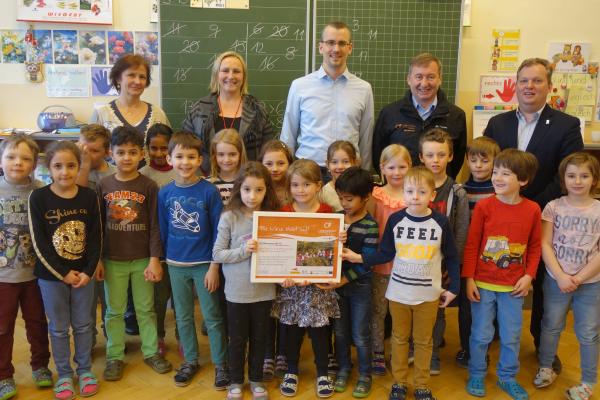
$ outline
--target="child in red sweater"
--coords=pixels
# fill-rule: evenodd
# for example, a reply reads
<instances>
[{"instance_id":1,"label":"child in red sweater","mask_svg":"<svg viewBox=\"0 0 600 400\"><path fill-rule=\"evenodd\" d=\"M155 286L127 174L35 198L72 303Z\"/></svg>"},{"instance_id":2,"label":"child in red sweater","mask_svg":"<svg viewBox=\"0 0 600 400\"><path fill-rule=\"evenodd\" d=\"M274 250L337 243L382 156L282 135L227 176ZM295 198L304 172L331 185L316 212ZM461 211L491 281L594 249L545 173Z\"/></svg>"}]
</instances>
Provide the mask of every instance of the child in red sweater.
<instances>
[{"instance_id":1,"label":"child in red sweater","mask_svg":"<svg viewBox=\"0 0 600 400\"><path fill-rule=\"evenodd\" d=\"M536 272L541 255L541 211L537 204L520 196L520 192L535 176L537 161L533 155L516 149L508 149L501 152L495 160L492 175L492 182L497 195L479 201L474 210L465 248L462 275L466 279L466 295L471 302L472 324L470 343L469 378L466 389L469 394L481 397L485 395L484 379L487 371L486 354L494 335L493 320L497 318L500 336L500 358L497 366L498 386L515 399L528 399L528 394L515 379L519 369L519 353L522 322L522 306Z\"/></svg>"}]
</instances>

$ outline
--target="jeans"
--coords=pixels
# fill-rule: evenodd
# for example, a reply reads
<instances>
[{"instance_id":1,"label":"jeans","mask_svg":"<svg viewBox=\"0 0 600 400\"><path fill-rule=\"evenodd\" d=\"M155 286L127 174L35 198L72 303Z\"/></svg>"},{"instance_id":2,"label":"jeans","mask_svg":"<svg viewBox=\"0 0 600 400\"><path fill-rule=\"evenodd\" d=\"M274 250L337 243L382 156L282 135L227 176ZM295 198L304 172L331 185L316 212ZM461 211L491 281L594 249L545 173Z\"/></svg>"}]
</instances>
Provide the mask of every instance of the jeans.
<instances>
[{"instance_id":1,"label":"jeans","mask_svg":"<svg viewBox=\"0 0 600 400\"><path fill-rule=\"evenodd\" d=\"M494 318L497 318L500 337L500 355L497 367L497 375L499 379L504 381L514 379L519 369L519 356L522 321L522 308L525 297L515 297L509 292L497 292L484 289L479 286L480 302L471 302L472 324L470 343L470 349L469 372L470 376L476 378L484 378L487 371L486 356L489 344L494 338Z\"/></svg>"},{"instance_id":2,"label":"jeans","mask_svg":"<svg viewBox=\"0 0 600 400\"><path fill-rule=\"evenodd\" d=\"M221 366L226 364L227 358L227 348L224 322L222 317L218 291L210 293L204 285L204 279L208 270L209 264L202 264L189 267L168 266L172 290L172 295L176 311L176 321L185 361L191 363L197 363L199 358L198 347L194 317L194 287L198 297L202 313L207 329L212 363Z\"/></svg>"},{"instance_id":3,"label":"jeans","mask_svg":"<svg viewBox=\"0 0 600 400\"><path fill-rule=\"evenodd\" d=\"M335 350L340 372L350 372L351 368L351 344L354 343L357 352L359 375L371 376L371 339L369 322L371 317L371 277L363 280L351 282L336 290L340 296L338 301L340 309L341 317L334 320L335 344Z\"/></svg>"},{"instance_id":4,"label":"jeans","mask_svg":"<svg viewBox=\"0 0 600 400\"><path fill-rule=\"evenodd\" d=\"M59 378L73 378L73 370L70 363L70 347L69 328L72 328L74 343L74 360L77 365L77 376L91 371L91 354L94 325L90 313L91 304L93 300L95 281L90 281L86 286L79 288L74 288L60 281L38 279L38 284L41 292L45 310L48 320L48 328L52 350L52 354Z\"/></svg>"},{"instance_id":5,"label":"jeans","mask_svg":"<svg viewBox=\"0 0 600 400\"><path fill-rule=\"evenodd\" d=\"M114 360L123 360L125 347L125 315L128 299L128 290L131 280L131 290L142 344L141 348L144 359L156 355L158 350L156 324L156 315L154 311L154 283L145 280L144 272L149 262L148 258L129 261L123 261L105 260L105 281L104 285L107 304L105 323L108 338L106 357L107 361Z\"/></svg>"},{"instance_id":6,"label":"jeans","mask_svg":"<svg viewBox=\"0 0 600 400\"><path fill-rule=\"evenodd\" d=\"M540 367L551 368L557 349L561 333L564 329L566 318L569 308L573 309L574 323L574 329L580 346L580 362L582 374L582 381L591 385L597 383L597 372L600 343L600 282L589 283L580 285L575 292L567 293L561 293L557 283L551 276L547 275L544 279L544 313L542 322L541 343L539 350L539 359Z\"/></svg>"},{"instance_id":7,"label":"jeans","mask_svg":"<svg viewBox=\"0 0 600 400\"><path fill-rule=\"evenodd\" d=\"M40 290L36 279L30 281L18 283L0 283L0 380L11 378L15 372L12 362L15 323L18 314L19 306L25 325L26 336L31 348L31 367L34 371L43 367L47 367L50 357L47 322Z\"/></svg>"},{"instance_id":8,"label":"jeans","mask_svg":"<svg viewBox=\"0 0 600 400\"><path fill-rule=\"evenodd\" d=\"M272 301L264 301L253 303L235 303L227 301L228 314L229 332L230 332L228 349L229 355L229 367L231 383L236 384L243 384L244 380L244 364L246 353L247 344L248 346L248 373L250 382L261 382L263 379L263 361L265 357L267 334L271 322L269 316L272 304Z\"/></svg>"},{"instance_id":9,"label":"jeans","mask_svg":"<svg viewBox=\"0 0 600 400\"><path fill-rule=\"evenodd\" d=\"M466 278L461 278L461 284L460 291L458 297L458 320L459 334L461 349L466 351L469 355L469 340L471 329L471 305L469 300L466 295Z\"/></svg>"},{"instance_id":10,"label":"jeans","mask_svg":"<svg viewBox=\"0 0 600 400\"><path fill-rule=\"evenodd\" d=\"M104 282L100 281L94 280L94 291L92 305L91 310L92 320L94 323L94 335L97 335L98 331L96 327L97 316L97 312L98 300L100 300L101 308L101 325L105 339L106 337L105 319L106 313L106 300L104 290Z\"/></svg>"},{"instance_id":11,"label":"jeans","mask_svg":"<svg viewBox=\"0 0 600 400\"><path fill-rule=\"evenodd\" d=\"M171 298L172 289L166 263L160 262L164 272L162 280L154 284L154 308L156 313L157 325L157 332L158 338L162 339L166 336L165 327L165 320L167 309L168 300ZM178 337L177 330L176 332L176 337Z\"/></svg>"}]
</instances>

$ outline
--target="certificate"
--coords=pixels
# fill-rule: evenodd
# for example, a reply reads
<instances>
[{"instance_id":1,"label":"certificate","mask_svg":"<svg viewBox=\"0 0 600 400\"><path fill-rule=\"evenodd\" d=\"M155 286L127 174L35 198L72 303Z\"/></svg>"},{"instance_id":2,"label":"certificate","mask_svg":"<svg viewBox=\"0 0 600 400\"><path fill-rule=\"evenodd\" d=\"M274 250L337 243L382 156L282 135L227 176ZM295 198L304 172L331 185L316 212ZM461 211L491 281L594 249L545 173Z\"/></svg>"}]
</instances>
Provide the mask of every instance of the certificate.
<instances>
[{"instance_id":1,"label":"certificate","mask_svg":"<svg viewBox=\"0 0 600 400\"><path fill-rule=\"evenodd\" d=\"M281 282L288 278L316 283L321 282L339 282L341 278L341 260L342 244L339 239L340 231L344 229L344 216L340 214L271 212L253 212L253 239L258 242L257 252L253 253L251 263L251 282Z\"/></svg>"}]
</instances>

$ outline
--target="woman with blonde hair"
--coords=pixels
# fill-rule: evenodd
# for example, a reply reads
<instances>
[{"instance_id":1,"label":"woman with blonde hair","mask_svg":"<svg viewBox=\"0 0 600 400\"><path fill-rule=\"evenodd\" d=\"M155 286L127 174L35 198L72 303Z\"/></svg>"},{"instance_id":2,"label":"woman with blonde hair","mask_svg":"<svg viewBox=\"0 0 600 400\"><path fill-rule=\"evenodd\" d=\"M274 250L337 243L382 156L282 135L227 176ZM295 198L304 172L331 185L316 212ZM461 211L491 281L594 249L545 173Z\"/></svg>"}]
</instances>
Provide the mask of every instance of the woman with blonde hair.
<instances>
[{"instance_id":1,"label":"woman with blonde hair","mask_svg":"<svg viewBox=\"0 0 600 400\"><path fill-rule=\"evenodd\" d=\"M274 132L264 107L256 98L248 93L248 80L246 63L240 54L232 51L227 51L216 57L212 68L211 81L209 86L210 94L198 100L188 113L183 123L183 130L193 132L203 141L204 149L209 149L212 140L216 133L224 129L236 129L242 137L249 160L257 160L261 148L264 143L273 138ZM210 169L208 154L205 152L202 168L207 175Z\"/></svg>"}]
</instances>

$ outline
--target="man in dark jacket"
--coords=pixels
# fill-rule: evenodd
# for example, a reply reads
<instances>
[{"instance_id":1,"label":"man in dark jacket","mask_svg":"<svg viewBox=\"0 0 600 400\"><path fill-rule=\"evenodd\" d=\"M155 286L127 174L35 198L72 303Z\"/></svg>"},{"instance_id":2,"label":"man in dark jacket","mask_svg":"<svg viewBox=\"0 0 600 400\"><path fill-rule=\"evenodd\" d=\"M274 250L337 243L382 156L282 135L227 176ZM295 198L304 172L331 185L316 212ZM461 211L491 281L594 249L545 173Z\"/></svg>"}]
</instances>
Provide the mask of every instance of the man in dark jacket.
<instances>
[{"instance_id":1,"label":"man in dark jacket","mask_svg":"<svg viewBox=\"0 0 600 400\"><path fill-rule=\"evenodd\" d=\"M449 102L440 87L441 83L441 64L438 58L427 52L416 56L410 62L407 80L409 88L404 98L388 105L381 110L373 133L373 165L378 172L381 153L386 146L395 143L405 146L409 151L414 165L419 165L419 140L423 133L432 128L440 128L446 130L453 139L453 159L449 164L447 173L453 178L458 174L463 164L467 140L466 118L463 110Z\"/></svg>"}]
</instances>

